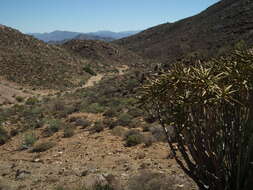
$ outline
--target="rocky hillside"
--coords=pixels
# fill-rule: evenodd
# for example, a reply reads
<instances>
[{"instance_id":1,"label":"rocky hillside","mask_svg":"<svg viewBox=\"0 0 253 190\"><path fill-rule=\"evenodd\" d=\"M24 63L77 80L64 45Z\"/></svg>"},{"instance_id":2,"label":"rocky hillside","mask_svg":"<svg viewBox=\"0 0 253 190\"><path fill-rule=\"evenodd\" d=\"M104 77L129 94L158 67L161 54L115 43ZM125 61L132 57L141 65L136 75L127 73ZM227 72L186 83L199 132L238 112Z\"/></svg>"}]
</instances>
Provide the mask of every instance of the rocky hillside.
<instances>
[{"instance_id":1,"label":"rocky hillside","mask_svg":"<svg viewBox=\"0 0 253 190\"><path fill-rule=\"evenodd\" d=\"M64 49L65 48L76 55L89 60L93 62L92 64L99 63L105 66L113 67L118 66L125 64L131 66L140 66L141 63L143 59L136 55L132 52L125 49L114 44L101 41L87 40L72 40L63 44Z\"/></svg>"},{"instance_id":2,"label":"rocky hillside","mask_svg":"<svg viewBox=\"0 0 253 190\"><path fill-rule=\"evenodd\" d=\"M177 59L183 56L191 57L196 55L213 56L218 54L222 54L228 50L241 40L244 40L247 44L252 45L253 43L253 0L223 0L195 16L181 20L177 22L163 24L149 29L131 37L119 40L115 42L148 58L164 62L172 61L173 59Z\"/></svg>"},{"instance_id":3,"label":"rocky hillside","mask_svg":"<svg viewBox=\"0 0 253 190\"><path fill-rule=\"evenodd\" d=\"M25 35L18 31L8 27L1 25L0 28L0 76L10 81L13 81L21 84L39 87L48 88L57 88L68 87L73 85L73 77L88 77L88 74L82 71L82 65L86 63L85 60L81 60L81 59L74 56L70 53L64 49L56 46L45 44L44 42L37 40L30 36Z\"/></svg>"}]
</instances>

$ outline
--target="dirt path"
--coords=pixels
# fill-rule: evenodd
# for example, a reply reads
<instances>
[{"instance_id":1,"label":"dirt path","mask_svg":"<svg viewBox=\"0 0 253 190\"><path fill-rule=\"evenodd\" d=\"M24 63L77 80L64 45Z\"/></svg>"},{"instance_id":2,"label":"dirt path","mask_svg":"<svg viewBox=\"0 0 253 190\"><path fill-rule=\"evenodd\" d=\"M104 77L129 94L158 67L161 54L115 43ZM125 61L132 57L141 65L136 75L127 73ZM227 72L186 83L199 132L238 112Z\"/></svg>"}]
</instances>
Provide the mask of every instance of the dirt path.
<instances>
[{"instance_id":1,"label":"dirt path","mask_svg":"<svg viewBox=\"0 0 253 190\"><path fill-rule=\"evenodd\" d=\"M20 97L25 98L31 96L29 93L24 93L20 87L16 86L13 84L9 82L4 81L0 81L0 104L7 104L16 103L16 97Z\"/></svg>"},{"instance_id":2,"label":"dirt path","mask_svg":"<svg viewBox=\"0 0 253 190\"><path fill-rule=\"evenodd\" d=\"M122 66L117 68L119 72L119 75L124 75L122 74L126 73L124 72L130 68L126 65L122 65Z\"/></svg>"},{"instance_id":3,"label":"dirt path","mask_svg":"<svg viewBox=\"0 0 253 190\"><path fill-rule=\"evenodd\" d=\"M101 81L104 75L105 74L99 74L95 76L92 76L83 87L85 88L94 86L97 82ZM82 88L81 86L80 88Z\"/></svg>"},{"instance_id":4,"label":"dirt path","mask_svg":"<svg viewBox=\"0 0 253 190\"><path fill-rule=\"evenodd\" d=\"M15 97L19 96L25 98L30 97L35 95L44 97L45 96L56 96L57 92L58 94L60 92L53 90L42 90L32 91L26 88L26 92L19 86L16 84L3 80L0 79L0 104L12 104L17 103L17 101ZM102 73L95 76L90 77L86 83L82 86L63 92L64 94L67 93L71 93L83 88L93 87L94 85L102 80L104 76L109 75L115 75L115 73L104 74ZM118 71L117 75L122 75L130 68L126 65L122 65L122 66L116 68Z\"/></svg>"},{"instance_id":5,"label":"dirt path","mask_svg":"<svg viewBox=\"0 0 253 190\"><path fill-rule=\"evenodd\" d=\"M93 87L94 85L102 80L105 75L106 77L106 74L101 73L99 74L95 75L97 76L93 76L90 78L88 80L83 86L72 89L68 91L67 92L71 93L83 88ZM127 65L123 65L121 66L116 68L119 72L118 71L118 75L122 75L125 74L126 70L130 69L129 68ZM110 75L112 75L111 73ZM114 73L113 75L115 75Z\"/></svg>"}]
</instances>

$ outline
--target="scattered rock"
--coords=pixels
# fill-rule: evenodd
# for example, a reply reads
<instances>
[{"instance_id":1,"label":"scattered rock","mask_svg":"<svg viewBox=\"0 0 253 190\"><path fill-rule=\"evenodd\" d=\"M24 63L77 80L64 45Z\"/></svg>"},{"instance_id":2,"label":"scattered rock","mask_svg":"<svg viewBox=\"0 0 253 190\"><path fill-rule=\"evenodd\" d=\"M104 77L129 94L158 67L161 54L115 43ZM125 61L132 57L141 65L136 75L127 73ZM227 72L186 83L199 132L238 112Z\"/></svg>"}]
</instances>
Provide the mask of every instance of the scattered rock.
<instances>
[{"instance_id":1,"label":"scattered rock","mask_svg":"<svg viewBox=\"0 0 253 190\"><path fill-rule=\"evenodd\" d=\"M17 180L22 180L26 178L31 175L31 172L29 171L23 170L19 170L19 168L16 172L15 177Z\"/></svg>"},{"instance_id":2,"label":"scattered rock","mask_svg":"<svg viewBox=\"0 0 253 190\"><path fill-rule=\"evenodd\" d=\"M87 176L86 177L84 180L84 184L85 184L87 188L91 188L98 184L104 185L108 185L109 184L107 180L103 175L104 174L91 174Z\"/></svg>"}]
</instances>

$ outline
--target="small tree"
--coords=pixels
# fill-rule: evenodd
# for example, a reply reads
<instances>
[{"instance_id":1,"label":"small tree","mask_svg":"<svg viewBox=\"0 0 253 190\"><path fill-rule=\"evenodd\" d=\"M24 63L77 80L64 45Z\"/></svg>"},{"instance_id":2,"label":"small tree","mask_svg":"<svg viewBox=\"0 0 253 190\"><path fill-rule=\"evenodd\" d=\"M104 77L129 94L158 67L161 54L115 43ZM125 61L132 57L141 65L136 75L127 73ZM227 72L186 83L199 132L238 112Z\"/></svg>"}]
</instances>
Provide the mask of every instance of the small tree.
<instances>
[{"instance_id":1,"label":"small tree","mask_svg":"<svg viewBox=\"0 0 253 190\"><path fill-rule=\"evenodd\" d=\"M245 50L243 51L235 51L230 57L222 58L205 63L198 63L194 65L188 66L181 64L174 65L167 74L162 75L143 87L142 92L141 101L150 114L159 119L161 125L167 135L169 146L177 162L186 174L193 179L201 190L247 190L253 182L253 164L253 125L253 95L252 91L253 83L253 54ZM174 132L173 136L174 144L168 131L168 127L173 127Z\"/></svg>"}]
</instances>

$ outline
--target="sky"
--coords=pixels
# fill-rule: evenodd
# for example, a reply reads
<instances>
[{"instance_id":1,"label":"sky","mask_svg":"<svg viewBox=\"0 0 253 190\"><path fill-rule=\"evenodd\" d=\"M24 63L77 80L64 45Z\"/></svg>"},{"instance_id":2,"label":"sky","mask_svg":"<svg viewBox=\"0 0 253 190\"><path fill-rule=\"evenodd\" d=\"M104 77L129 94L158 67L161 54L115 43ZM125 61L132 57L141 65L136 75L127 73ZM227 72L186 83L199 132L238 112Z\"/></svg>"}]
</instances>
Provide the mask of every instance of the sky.
<instances>
[{"instance_id":1,"label":"sky","mask_svg":"<svg viewBox=\"0 0 253 190\"><path fill-rule=\"evenodd\" d=\"M173 22L197 14L218 1L219 0L0 0L0 24L6 25L19 30L25 33L34 32L50 32L56 30L61 30L81 32L93 32L103 30L108 30L116 32L123 31L142 30L162 23Z\"/></svg>"}]
</instances>

